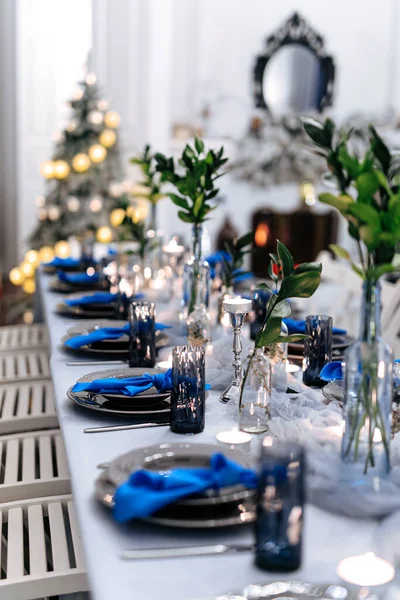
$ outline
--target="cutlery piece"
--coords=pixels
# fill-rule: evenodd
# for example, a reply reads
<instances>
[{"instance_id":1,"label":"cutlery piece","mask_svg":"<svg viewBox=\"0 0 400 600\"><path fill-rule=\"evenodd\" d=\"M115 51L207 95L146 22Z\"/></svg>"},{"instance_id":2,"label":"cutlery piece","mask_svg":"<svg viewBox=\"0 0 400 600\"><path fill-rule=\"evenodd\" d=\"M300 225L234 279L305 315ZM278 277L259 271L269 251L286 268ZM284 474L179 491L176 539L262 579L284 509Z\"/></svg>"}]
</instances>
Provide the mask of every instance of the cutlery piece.
<instances>
[{"instance_id":1,"label":"cutlery piece","mask_svg":"<svg viewBox=\"0 0 400 600\"><path fill-rule=\"evenodd\" d=\"M106 462L98 464L96 468L101 469L105 469L109 467L110 466L110 462Z\"/></svg>"},{"instance_id":2,"label":"cutlery piece","mask_svg":"<svg viewBox=\"0 0 400 600\"><path fill-rule=\"evenodd\" d=\"M121 558L127 560L132 560L170 558L178 558L209 555L246 552L250 552L254 550L255 546L251 544L227 545L217 544L219 545L210 545L186 547L174 547L149 549L127 550L123 550L120 555Z\"/></svg>"},{"instance_id":3,"label":"cutlery piece","mask_svg":"<svg viewBox=\"0 0 400 600\"><path fill-rule=\"evenodd\" d=\"M115 431L120 431L125 430L145 428L166 426L170 424L169 422L165 422L155 423L149 422L151 423L145 423L122 425L101 426L85 428L83 431L85 433L93 433Z\"/></svg>"},{"instance_id":4,"label":"cutlery piece","mask_svg":"<svg viewBox=\"0 0 400 600\"><path fill-rule=\"evenodd\" d=\"M70 361L65 364L68 366L87 366L108 365L127 365L129 361L117 360L111 360L107 361L99 360L97 361Z\"/></svg>"}]
</instances>

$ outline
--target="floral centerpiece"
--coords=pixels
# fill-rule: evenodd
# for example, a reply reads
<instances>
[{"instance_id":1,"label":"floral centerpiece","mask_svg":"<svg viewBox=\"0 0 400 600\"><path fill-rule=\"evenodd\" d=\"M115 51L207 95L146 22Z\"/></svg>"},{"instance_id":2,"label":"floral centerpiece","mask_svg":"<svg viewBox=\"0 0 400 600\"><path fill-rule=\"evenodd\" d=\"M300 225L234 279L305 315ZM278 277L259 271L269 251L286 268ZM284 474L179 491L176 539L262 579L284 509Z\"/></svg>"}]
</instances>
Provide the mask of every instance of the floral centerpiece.
<instances>
[{"instance_id":1,"label":"floral centerpiece","mask_svg":"<svg viewBox=\"0 0 400 600\"><path fill-rule=\"evenodd\" d=\"M392 386L392 352L380 337L380 277L398 270L393 261L400 239L400 164L398 156L392 153L373 127L369 127L368 145L363 156L359 156L351 149L352 131L337 131L334 122L327 118L324 123L312 120L304 120L304 129L314 143L314 151L325 158L330 172L330 178L336 183L337 193L319 193L319 200L337 209L348 222L348 231L357 248L357 259L353 260L347 250L335 245L330 248L339 257L348 260L352 269L364 280L360 333L360 339L348 349L345 356L345 430L342 447L342 457L345 462L359 467L362 476L368 472L382 474L388 472L390 467L389 443L390 439L390 421Z\"/></svg>"}]
</instances>

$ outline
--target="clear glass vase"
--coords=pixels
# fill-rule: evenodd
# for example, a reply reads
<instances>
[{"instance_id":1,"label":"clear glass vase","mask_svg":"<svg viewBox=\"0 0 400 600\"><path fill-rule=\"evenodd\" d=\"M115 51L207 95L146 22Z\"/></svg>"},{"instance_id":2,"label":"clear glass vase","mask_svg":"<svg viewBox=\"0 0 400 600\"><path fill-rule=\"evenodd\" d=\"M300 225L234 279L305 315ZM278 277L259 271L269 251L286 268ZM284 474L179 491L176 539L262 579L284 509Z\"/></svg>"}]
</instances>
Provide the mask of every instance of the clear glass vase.
<instances>
[{"instance_id":1,"label":"clear glass vase","mask_svg":"<svg viewBox=\"0 0 400 600\"><path fill-rule=\"evenodd\" d=\"M271 363L261 347L252 352L250 355L245 368L239 403L239 428L243 431L250 433L262 433L268 431L270 416L271 382L272 374Z\"/></svg>"},{"instance_id":2,"label":"clear glass vase","mask_svg":"<svg viewBox=\"0 0 400 600\"><path fill-rule=\"evenodd\" d=\"M270 361L272 370L272 377L271 384L273 388L284 393L287 387L287 367L288 347L288 343L282 343L271 344L264 347L264 352ZM284 322L281 323L281 336L288 336L288 328Z\"/></svg>"},{"instance_id":3,"label":"clear glass vase","mask_svg":"<svg viewBox=\"0 0 400 600\"><path fill-rule=\"evenodd\" d=\"M345 424L341 452L342 460L349 466L352 479L363 479L367 476L386 476L390 469L391 408L392 404L392 378L393 358L391 348L380 338L380 318L381 314L380 285L365 281L364 286L360 333L359 339L349 347L345 354L344 399L344 412Z\"/></svg>"},{"instance_id":4,"label":"clear glass vase","mask_svg":"<svg viewBox=\"0 0 400 600\"><path fill-rule=\"evenodd\" d=\"M157 273L163 266L163 255L162 251L163 241L163 230L158 229L157 218L157 204L152 202L151 208L149 228L147 232L147 236L150 240L149 245L149 249L147 259L147 265L151 271L151 278L153 279L157 277Z\"/></svg>"},{"instance_id":5,"label":"clear glass vase","mask_svg":"<svg viewBox=\"0 0 400 600\"><path fill-rule=\"evenodd\" d=\"M181 304L183 317L185 318L194 310L198 295L197 288L199 280L203 282L202 289L202 296L199 302L208 308L209 302L210 270L208 263L202 259L202 239L203 229L201 224L196 224L193 226L192 243L192 253L189 259L184 265L183 280L183 295Z\"/></svg>"},{"instance_id":6,"label":"clear glass vase","mask_svg":"<svg viewBox=\"0 0 400 600\"><path fill-rule=\"evenodd\" d=\"M194 309L188 316L186 321L188 333L188 344L192 346L204 346L211 341L212 331L211 320L207 309L204 303L204 294L203 290L207 283L204 276L204 272L198 275L196 289L196 299Z\"/></svg>"}]
</instances>

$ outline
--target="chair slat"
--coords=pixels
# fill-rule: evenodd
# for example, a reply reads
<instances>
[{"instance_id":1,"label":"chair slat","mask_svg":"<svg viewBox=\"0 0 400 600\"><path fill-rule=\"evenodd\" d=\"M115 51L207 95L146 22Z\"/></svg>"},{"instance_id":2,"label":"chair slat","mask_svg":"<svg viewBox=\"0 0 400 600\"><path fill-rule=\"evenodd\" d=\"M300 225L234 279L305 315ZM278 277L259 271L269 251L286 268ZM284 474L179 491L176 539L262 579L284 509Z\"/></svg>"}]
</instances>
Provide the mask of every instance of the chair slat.
<instances>
[{"instance_id":1,"label":"chair slat","mask_svg":"<svg viewBox=\"0 0 400 600\"><path fill-rule=\"evenodd\" d=\"M7 442L6 458L5 463L5 467L4 484L8 485L15 484L18 480L18 475L19 449L19 439L12 439Z\"/></svg>"},{"instance_id":2,"label":"chair slat","mask_svg":"<svg viewBox=\"0 0 400 600\"><path fill-rule=\"evenodd\" d=\"M22 578L24 574L23 545L23 512L21 507L16 507L18 508L11 509L8 514L8 538L7 561L7 578Z\"/></svg>"},{"instance_id":3,"label":"chair slat","mask_svg":"<svg viewBox=\"0 0 400 600\"><path fill-rule=\"evenodd\" d=\"M29 542L30 568L30 575L39 575L47 573L47 564L45 542L45 536L42 505L39 504L28 507L28 520Z\"/></svg>"},{"instance_id":4,"label":"chair slat","mask_svg":"<svg viewBox=\"0 0 400 600\"><path fill-rule=\"evenodd\" d=\"M51 536L52 548L53 564L55 570L68 570L70 566L67 541L61 503L58 502L49 504L48 509Z\"/></svg>"},{"instance_id":5,"label":"chair slat","mask_svg":"<svg viewBox=\"0 0 400 600\"><path fill-rule=\"evenodd\" d=\"M35 458L34 437L29 437L22 440L22 482L27 483L35 480Z\"/></svg>"}]
</instances>

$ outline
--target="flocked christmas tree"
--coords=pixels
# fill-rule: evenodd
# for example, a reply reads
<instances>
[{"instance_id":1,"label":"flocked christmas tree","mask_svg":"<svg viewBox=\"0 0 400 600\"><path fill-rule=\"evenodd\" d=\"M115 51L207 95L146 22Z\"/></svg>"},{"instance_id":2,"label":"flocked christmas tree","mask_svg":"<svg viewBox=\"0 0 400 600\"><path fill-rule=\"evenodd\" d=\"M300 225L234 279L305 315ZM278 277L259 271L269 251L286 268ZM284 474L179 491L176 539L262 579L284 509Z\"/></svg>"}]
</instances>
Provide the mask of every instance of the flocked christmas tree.
<instances>
[{"instance_id":1,"label":"flocked christmas tree","mask_svg":"<svg viewBox=\"0 0 400 600\"><path fill-rule=\"evenodd\" d=\"M39 223L29 238L33 249L52 247L61 240L67 240L70 235L81 236L89 229L95 230L104 229L109 224L109 214L117 205L118 200L113 192L113 184L121 179L122 174L116 132L120 122L120 115L109 108L109 103L100 97L94 74L90 73L78 85L69 104L72 110L71 116L64 129L58 132L58 137L52 158L41 164L41 173L47 181L45 194L37 198Z\"/></svg>"}]
</instances>

